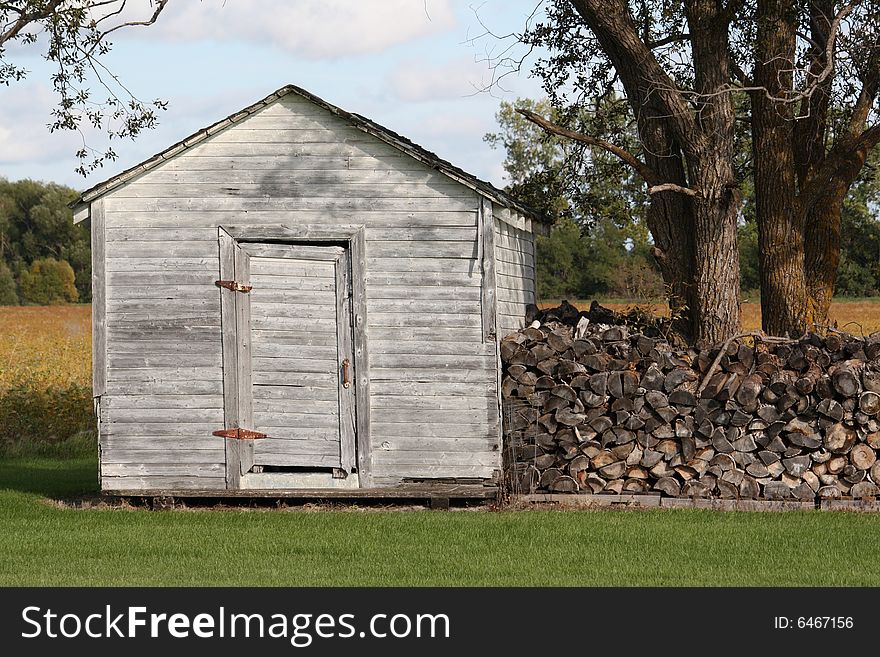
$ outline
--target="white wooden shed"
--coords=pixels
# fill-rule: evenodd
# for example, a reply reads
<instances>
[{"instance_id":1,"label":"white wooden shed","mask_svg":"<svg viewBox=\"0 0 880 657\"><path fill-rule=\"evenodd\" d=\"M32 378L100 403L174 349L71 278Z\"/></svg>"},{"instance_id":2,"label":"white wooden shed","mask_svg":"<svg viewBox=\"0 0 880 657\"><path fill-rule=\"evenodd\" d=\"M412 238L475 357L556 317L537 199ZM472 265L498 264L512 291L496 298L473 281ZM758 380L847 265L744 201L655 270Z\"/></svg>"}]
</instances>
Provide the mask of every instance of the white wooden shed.
<instances>
[{"instance_id":1,"label":"white wooden shed","mask_svg":"<svg viewBox=\"0 0 880 657\"><path fill-rule=\"evenodd\" d=\"M499 477L501 454L498 338L522 325L526 304L535 302L534 234L542 227L534 214L502 192L370 120L334 106L295 86L285 86L249 107L194 134L139 165L84 192L75 206L75 221L91 222L93 258L93 385L99 419L101 488L106 492L141 495L378 490L429 482L488 483Z\"/></svg>"}]
</instances>

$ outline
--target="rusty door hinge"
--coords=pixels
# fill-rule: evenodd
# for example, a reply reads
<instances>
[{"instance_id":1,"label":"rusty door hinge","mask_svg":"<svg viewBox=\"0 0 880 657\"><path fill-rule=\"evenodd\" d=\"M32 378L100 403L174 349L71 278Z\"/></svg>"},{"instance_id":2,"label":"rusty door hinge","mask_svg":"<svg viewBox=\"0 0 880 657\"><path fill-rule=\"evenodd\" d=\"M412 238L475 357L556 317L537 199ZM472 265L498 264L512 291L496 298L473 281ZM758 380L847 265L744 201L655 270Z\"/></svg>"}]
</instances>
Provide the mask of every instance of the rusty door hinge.
<instances>
[{"instance_id":1,"label":"rusty door hinge","mask_svg":"<svg viewBox=\"0 0 880 657\"><path fill-rule=\"evenodd\" d=\"M239 292L248 293L253 289L251 285L245 285L236 281L228 280L217 280L214 284L219 287Z\"/></svg>"},{"instance_id":2,"label":"rusty door hinge","mask_svg":"<svg viewBox=\"0 0 880 657\"><path fill-rule=\"evenodd\" d=\"M212 435L225 438L246 440L268 438L267 434L251 430L240 428L229 428L212 432Z\"/></svg>"}]
</instances>

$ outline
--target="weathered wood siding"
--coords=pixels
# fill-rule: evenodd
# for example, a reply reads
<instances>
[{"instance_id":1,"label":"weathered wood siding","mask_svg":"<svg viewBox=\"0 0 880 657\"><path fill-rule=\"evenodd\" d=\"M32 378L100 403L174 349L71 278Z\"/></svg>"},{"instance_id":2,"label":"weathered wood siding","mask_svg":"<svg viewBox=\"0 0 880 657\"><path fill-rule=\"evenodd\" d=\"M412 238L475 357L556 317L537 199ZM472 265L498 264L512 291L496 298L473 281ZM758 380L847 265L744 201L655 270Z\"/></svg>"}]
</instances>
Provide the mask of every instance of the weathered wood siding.
<instances>
[{"instance_id":1,"label":"weathered wood siding","mask_svg":"<svg viewBox=\"0 0 880 657\"><path fill-rule=\"evenodd\" d=\"M484 342L481 324L481 264L478 259L477 219L480 202L478 194L293 93L105 195L107 379L101 421L104 489L224 487L224 442L210 434L224 424L220 306L217 229L219 225L312 224L365 224L367 323L370 369L372 485L395 483L407 478L462 477L489 478L500 466L495 341ZM497 277L500 325L509 331L519 325L521 299L533 300L533 263L529 235L496 220Z\"/></svg>"},{"instance_id":2,"label":"weathered wood siding","mask_svg":"<svg viewBox=\"0 0 880 657\"><path fill-rule=\"evenodd\" d=\"M524 326L525 304L536 303L535 283L536 279L535 262L535 240L530 221L515 213L495 205L495 242L499 337L502 337Z\"/></svg>"}]
</instances>

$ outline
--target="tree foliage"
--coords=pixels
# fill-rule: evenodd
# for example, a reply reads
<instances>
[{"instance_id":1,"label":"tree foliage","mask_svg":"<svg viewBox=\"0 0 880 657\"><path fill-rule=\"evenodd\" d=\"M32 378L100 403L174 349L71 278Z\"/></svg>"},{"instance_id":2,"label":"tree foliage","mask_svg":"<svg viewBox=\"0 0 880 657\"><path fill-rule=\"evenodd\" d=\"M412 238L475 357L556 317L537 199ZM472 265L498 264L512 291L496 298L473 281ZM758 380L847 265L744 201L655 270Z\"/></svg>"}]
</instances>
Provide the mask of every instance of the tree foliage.
<instances>
[{"instance_id":1,"label":"tree foliage","mask_svg":"<svg viewBox=\"0 0 880 657\"><path fill-rule=\"evenodd\" d=\"M72 212L67 205L79 196L75 190L61 185L25 180L10 182L0 178L0 262L4 263L21 279L35 261L44 258L65 261L74 271L77 299L88 302L91 298L91 268L90 237L86 225L73 223Z\"/></svg>"},{"instance_id":2,"label":"tree foliage","mask_svg":"<svg viewBox=\"0 0 880 657\"><path fill-rule=\"evenodd\" d=\"M22 302L38 305L52 305L76 302L78 297L73 270L67 261L50 258L41 258L33 261L29 268L22 273L20 283Z\"/></svg>"},{"instance_id":3,"label":"tree foliage","mask_svg":"<svg viewBox=\"0 0 880 657\"><path fill-rule=\"evenodd\" d=\"M13 56L21 47L40 48L45 59L55 65L56 69L50 79L59 102L52 112L50 131L70 131L82 135L85 128L101 129L110 140L136 137L143 129L151 129L157 125L157 111L165 109L166 103L160 100L145 102L135 97L103 62L112 47L109 36L122 28L152 25L165 8L169 0L149 0L149 11L143 16L134 15L126 0L6 0L0 3L0 84L10 85L27 77L27 70L13 60ZM84 176L107 161L116 159L116 152L109 145L103 152L90 147L83 136L83 145L77 152L80 164L76 171Z\"/></svg>"}]
</instances>

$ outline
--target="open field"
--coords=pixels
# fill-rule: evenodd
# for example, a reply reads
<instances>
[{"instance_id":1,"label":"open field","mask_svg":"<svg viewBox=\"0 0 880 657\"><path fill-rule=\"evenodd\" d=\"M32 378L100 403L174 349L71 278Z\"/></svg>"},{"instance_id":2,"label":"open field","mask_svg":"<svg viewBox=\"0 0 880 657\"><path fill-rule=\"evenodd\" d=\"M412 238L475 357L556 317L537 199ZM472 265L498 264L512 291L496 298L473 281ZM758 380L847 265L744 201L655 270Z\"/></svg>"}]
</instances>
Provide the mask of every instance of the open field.
<instances>
[{"instance_id":1,"label":"open field","mask_svg":"<svg viewBox=\"0 0 880 657\"><path fill-rule=\"evenodd\" d=\"M880 297L874 298L840 299L832 302L831 315L838 329L858 335L862 334L866 335L880 330ZM662 302L651 303L612 299L606 300L598 299L604 306L619 311L625 311L634 307L647 308L658 314L668 314L668 307ZM761 326L761 312L760 303L746 302L741 305L742 319L743 330L758 330ZM591 300L575 300L573 304L583 310L589 308ZM541 301L541 307L552 307L558 305L559 300Z\"/></svg>"},{"instance_id":2,"label":"open field","mask_svg":"<svg viewBox=\"0 0 880 657\"><path fill-rule=\"evenodd\" d=\"M70 305L66 306L44 306L0 307L0 334L3 338L0 342L0 389L23 383L33 387L66 386L73 384L91 386L91 305Z\"/></svg>"},{"instance_id":3,"label":"open field","mask_svg":"<svg viewBox=\"0 0 880 657\"><path fill-rule=\"evenodd\" d=\"M164 511L59 508L44 498L94 492L95 464L93 460L16 459L0 463L0 585L77 585L474 586L880 586L879 515L832 512L743 513L703 511L425 511L191 510Z\"/></svg>"}]
</instances>

